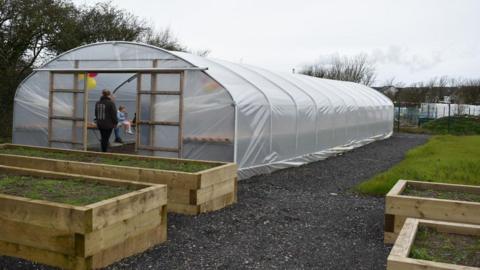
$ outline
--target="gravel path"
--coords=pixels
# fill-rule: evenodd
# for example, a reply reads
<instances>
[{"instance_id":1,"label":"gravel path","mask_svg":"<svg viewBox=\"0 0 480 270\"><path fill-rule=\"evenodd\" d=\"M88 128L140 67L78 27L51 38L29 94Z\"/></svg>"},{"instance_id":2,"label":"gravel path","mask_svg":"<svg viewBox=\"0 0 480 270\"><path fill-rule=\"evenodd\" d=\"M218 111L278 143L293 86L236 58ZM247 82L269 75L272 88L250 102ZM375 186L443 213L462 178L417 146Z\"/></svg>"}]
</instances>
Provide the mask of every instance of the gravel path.
<instances>
[{"instance_id":1,"label":"gravel path","mask_svg":"<svg viewBox=\"0 0 480 270\"><path fill-rule=\"evenodd\" d=\"M384 269L389 248L383 244L383 224L384 198L360 196L349 191L353 186L390 167L402 160L406 151L426 142L428 137L422 135L398 134L389 139L371 144L339 156L298 168L283 170L267 176L260 176L239 182L239 203L224 210L195 217L169 214L169 239L167 243L111 266L109 269L309 269ZM46 267L7 257L0 257L0 269L51 269Z\"/></svg>"}]
</instances>

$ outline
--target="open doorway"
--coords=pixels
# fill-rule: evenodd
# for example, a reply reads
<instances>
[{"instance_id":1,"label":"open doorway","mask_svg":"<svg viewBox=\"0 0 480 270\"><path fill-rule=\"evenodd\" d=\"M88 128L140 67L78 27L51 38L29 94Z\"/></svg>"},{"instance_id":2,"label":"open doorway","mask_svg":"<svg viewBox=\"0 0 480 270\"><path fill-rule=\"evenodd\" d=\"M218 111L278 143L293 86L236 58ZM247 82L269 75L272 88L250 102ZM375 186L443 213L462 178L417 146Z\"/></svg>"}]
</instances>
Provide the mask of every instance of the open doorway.
<instances>
[{"instance_id":1,"label":"open doorway","mask_svg":"<svg viewBox=\"0 0 480 270\"><path fill-rule=\"evenodd\" d=\"M131 122L131 133L126 128L126 124L119 120L119 124L111 134L109 152L134 154L136 151L135 145L136 141L136 118L137 106L136 83L137 73L129 74L131 73L87 73L87 91L89 92L88 99L87 113L88 117L87 128L88 143L87 150L92 151L100 151L100 144L101 136L95 121L95 104L101 96L102 90L106 89L112 92L112 100L115 104L118 111L122 108L122 113L126 121Z\"/></svg>"},{"instance_id":2,"label":"open doorway","mask_svg":"<svg viewBox=\"0 0 480 270\"><path fill-rule=\"evenodd\" d=\"M64 149L66 145L73 149L91 150L95 151L99 149L100 136L95 124L94 109L103 89L109 89L113 94L117 108L121 105L125 107L133 127L133 135L126 133L123 128L119 127L118 133L123 141L123 144L115 143L115 136L111 137L111 148L112 152L135 153L171 157L182 157L183 141L183 100L185 68L175 68L171 69L157 68L157 61L153 60L153 68L136 68L131 69L119 68L93 68L81 69L76 61L74 69L62 69L50 70L50 79L48 125L48 140L50 148L61 144ZM64 104L69 104L70 108L65 108Z\"/></svg>"}]
</instances>

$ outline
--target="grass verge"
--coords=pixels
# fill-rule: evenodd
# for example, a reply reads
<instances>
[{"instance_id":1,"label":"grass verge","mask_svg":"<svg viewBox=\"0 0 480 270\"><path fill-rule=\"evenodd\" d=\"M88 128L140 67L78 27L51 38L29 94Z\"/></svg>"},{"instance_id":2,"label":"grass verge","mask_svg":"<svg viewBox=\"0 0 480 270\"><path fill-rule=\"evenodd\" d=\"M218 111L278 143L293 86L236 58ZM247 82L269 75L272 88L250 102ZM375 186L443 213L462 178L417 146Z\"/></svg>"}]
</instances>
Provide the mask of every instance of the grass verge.
<instances>
[{"instance_id":1,"label":"grass verge","mask_svg":"<svg viewBox=\"0 0 480 270\"><path fill-rule=\"evenodd\" d=\"M480 117L470 116L453 116L455 117L450 117L450 121L447 117L440 118L426 123L422 125L421 129L426 130L433 134L442 134L465 135L480 135Z\"/></svg>"},{"instance_id":2,"label":"grass verge","mask_svg":"<svg viewBox=\"0 0 480 270\"><path fill-rule=\"evenodd\" d=\"M400 132L420 134L445 135L445 134L458 135L480 135L480 117L476 116L453 116L449 118L447 117L440 118L427 122L423 124L419 127L415 126L400 126Z\"/></svg>"},{"instance_id":3,"label":"grass verge","mask_svg":"<svg viewBox=\"0 0 480 270\"><path fill-rule=\"evenodd\" d=\"M128 193L137 189L129 186L113 186L95 182L89 182L78 180L60 180L37 177L6 175L0 175L0 193L28 198L69 204L79 206L86 205Z\"/></svg>"},{"instance_id":4,"label":"grass verge","mask_svg":"<svg viewBox=\"0 0 480 270\"><path fill-rule=\"evenodd\" d=\"M16 147L14 148L0 149L1 154L19 155L24 156L50 158L50 159L65 160L87 162L105 164L122 166L137 167L155 169L189 172L197 172L212 168L216 165L191 162L172 162L161 160L144 160L128 157L119 157L113 158L101 157L94 154L89 154L69 153L49 151L44 151L36 149L32 149L23 147Z\"/></svg>"},{"instance_id":5,"label":"grass verge","mask_svg":"<svg viewBox=\"0 0 480 270\"><path fill-rule=\"evenodd\" d=\"M409 151L404 160L389 170L375 176L371 179L357 186L356 190L362 193L373 195L385 195L399 179L438 182L473 185L480 185L480 136L460 136L443 135L432 137L427 143Z\"/></svg>"}]
</instances>

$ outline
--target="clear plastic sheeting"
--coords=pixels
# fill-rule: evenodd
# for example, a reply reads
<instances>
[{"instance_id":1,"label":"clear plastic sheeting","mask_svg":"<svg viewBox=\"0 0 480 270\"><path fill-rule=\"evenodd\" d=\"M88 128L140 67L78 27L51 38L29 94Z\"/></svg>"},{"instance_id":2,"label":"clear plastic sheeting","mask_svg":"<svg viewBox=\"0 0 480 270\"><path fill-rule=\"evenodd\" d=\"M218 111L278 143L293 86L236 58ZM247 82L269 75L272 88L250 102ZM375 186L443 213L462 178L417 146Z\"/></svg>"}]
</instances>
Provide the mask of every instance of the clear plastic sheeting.
<instances>
[{"instance_id":1,"label":"clear plastic sheeting","mask_svg":"<svg viewBox=\"0 0 480 270\"><path fill-rule=\"evenodd\" d=\"M389 99L377 91L359 84L314 78L305 75L276 73L258 67L202 57L182 52L171 52L144 44L121 42L105 42L80 47L61 55L45 65L43 69L82 68L151 68L155 65L160 68L207 68L207 70L186 70L184 84L182 157L186 158L237 162L239 167L239 177L244 178L322 159L390 136L393 128L393 105ZM13 143L48 146L49 71L36 71L23 81L17 90L14 112ZM117 105L126 105L131 120L137 109L137 77L135 73L118 74L102 73L96 77L96 88L88 90L88 121L93 123L93 106L100 96L102 89L116 90L115 99ZM150 100L150 95L141 94L140 98L141 108L139 118L149 120L151 112L155 121L178 121L178 96L163 96ZM150 132L150 126L140 126L140 144L147 144L153 141L161 142L166 146L172 147L178 143L178 127L155 126L155 132ZM56 115L72 116L73 96L54 93L53 110ZM179 80L169 75L157 75L157 91L173 91L179 87ZM70 140L73 131L71 123L62 123L52 132L57 139ZM98 144L98 131L90 129L88 133L88 144ZM151 80L147 74L141 74L141 87L149 88ZM144 151L140 153L172 157L172 153L157 151ZM60 147L73 148L68 144L55 144ZM63 78L65 84L71 81L72 74L69 78Z\"/></svg>"}]
</instances>

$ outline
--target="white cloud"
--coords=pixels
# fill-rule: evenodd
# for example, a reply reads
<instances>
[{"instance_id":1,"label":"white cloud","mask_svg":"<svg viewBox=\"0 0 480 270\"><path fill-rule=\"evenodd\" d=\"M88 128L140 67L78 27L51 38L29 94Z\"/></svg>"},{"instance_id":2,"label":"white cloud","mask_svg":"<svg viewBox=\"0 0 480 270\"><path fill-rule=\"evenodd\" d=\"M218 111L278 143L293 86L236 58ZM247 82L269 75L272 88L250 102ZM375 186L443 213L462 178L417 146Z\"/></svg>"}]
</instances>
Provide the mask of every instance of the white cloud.
<instances>
[{"instance_id":1,"label":"white cloud","mask_svg":"<svg viewBox=\"0 0 480 270\"><path fill-rule=\"evenodd\" d=\"M438 51L434 51L423 53L424 54L411 52L407 47L402 47L393 45L384 50L380 49L374 49L371 54L372 60L380 64L392 64L406 67L410 72L416 72L431 69L436 66L443 62L442 52Z\"/></svg>"}]
</instances>

